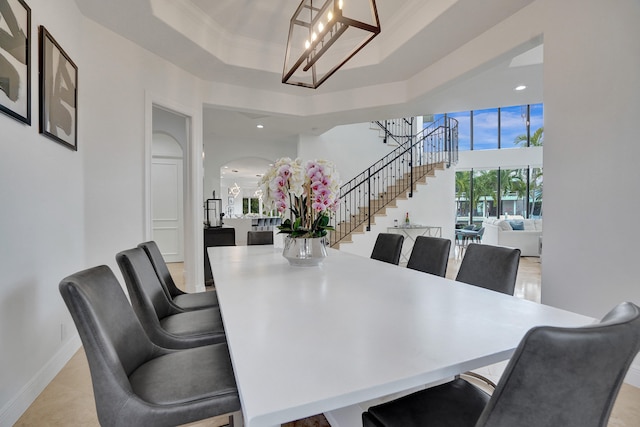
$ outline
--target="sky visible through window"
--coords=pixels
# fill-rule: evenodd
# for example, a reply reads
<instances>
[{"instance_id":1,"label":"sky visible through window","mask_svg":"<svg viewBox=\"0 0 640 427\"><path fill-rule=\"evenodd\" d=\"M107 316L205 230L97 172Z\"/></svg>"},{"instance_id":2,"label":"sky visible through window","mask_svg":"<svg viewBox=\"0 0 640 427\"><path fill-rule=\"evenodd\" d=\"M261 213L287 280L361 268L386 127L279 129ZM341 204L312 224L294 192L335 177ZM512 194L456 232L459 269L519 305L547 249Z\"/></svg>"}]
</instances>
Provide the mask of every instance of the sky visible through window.
<instances>
[{"instance_id":1,"label":"sky visible through window","mask_svg":"<svg viewBox=\"0 0 640 427\"><path fill-rule=\"evenodd\" d=\"M526 146L526 141L519 144L514 143L519 136L526 135L526 125L527 105L500 108L500 126L498 126L498 108L473 111L473 150L498 149L498 133L500 133L500 142L501 148L514 148ZM458 138L459 150L471 150L471 116L470 111L447 113L448 117L458 119ZM530 106L530 132L532 136L537 129L543 126L543 104L535 104ZM444 114L434 115L435 121ZM426 127L430 123L425 123Z\"/></svg>"}]
</instances>

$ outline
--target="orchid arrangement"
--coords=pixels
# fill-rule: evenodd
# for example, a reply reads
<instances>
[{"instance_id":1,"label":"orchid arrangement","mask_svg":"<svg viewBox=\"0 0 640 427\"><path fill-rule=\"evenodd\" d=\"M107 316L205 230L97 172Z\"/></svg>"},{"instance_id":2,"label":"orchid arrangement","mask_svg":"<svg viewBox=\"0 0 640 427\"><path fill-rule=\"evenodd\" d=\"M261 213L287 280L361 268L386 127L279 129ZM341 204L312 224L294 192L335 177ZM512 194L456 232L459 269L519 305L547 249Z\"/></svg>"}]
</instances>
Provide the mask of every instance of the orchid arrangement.
<instances>
[{"instance_id":1,"label":"orchid arrangement","mask_svg":"<svg viewBox=\"0 0 640 427\"><path fill-rule=\"evenodd\" d=\"M333 164L324 160L308 161L304 165L300 159L281 158L264 174L259 183L263 197L263 202L267 210L275 209L284 218L288 210L289 217L285 219L279 228L282 233L288 234L292 237L303 237L310 238L326 236L328 230L334 230L329 224L332 213L337 209L339 202L338 196L340 183L338 174Z\"/></svg>"}]
</instances>

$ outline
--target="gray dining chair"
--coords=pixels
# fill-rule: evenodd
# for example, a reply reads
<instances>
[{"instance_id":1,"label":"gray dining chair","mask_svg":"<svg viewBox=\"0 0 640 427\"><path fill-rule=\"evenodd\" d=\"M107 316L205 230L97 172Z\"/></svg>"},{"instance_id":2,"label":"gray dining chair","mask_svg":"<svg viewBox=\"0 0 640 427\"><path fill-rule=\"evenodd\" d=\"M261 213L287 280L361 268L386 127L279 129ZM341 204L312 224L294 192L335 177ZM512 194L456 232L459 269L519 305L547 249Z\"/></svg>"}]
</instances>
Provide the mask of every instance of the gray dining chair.
<instances>
[{"instance_id":1,"label":"gray dining chair","mask_svg":"<svg viewBox=\"0 0 640 427\"><path fill-rule=\"evenodd\" d=\"M143 249L152 265L163 289L166 295L170 301L181 309L188 310L216 307L218 306L218 300L216 290L211 291L194 293L186 293L177 287L172 277L164 259L155 241L149 241L138 244L138 247Z\"/></svg>"},{"instance_id":2,"label":"gray dining chair","mask_svg":"<svg viewBox=\"0 0 640 427\"><path fill-rule=\"evenodd\" d=\"M481 287L494 291L504 293L513 296L515 288L517 273L520 257L520 250L511 248L501 247L491 245L473 244L468 245L456 277L457 281ZM495 388L495 383L484 376L472 371L467 371L464 375L475 377L486 383L491 387Z\"/></svg>"},{"instance_id":3,"label":"gray dining chair","mask_svg":"<svg viewBox=\"0 0 640 427\"><path fill-rule=\"evenodd\" d=\"M169 300L163 289L152 265L143 249L138 247L120 252L116 256L116 260L124 277L133 308L147 334L154 343L162 347L180 349L225 342L225 334L219 307L206 308L189 311L178 307Z\"/></svg>"},{"instance_id":4,"label":"gray dining chair","mask_svg":"<svg viewBox=\"0 0 640 427\"><path fill-rule=\"evenodd\" d=\"M472 240L474 241L472 242L481 243L482 241L483 235L485 231L485 227L481 227L478 231L477 235L473 236Z\"/></svg>"},{"instance_id":5,"label":"gray dining chair","mask_svg":"<svg viewBox=\"0 0 640 427\"><path fill-rule=\"evenodd\" d=\"M216 416L233 413L240 410L240 402L227 345L222 343L184 350L171 350L157 346L148 337L130 305L118 280L108 266L99 266L70 275L60 282L59 290L78 330L89 365L98 419L101 426L171 426L180 425ZM229 425L233 425L233 418L230 414Z\"/></svg>"},{"instance_id":6,"label":"gray dining chair","mask_svg":"<svg viewBox=\"0 0 640 427\"><path fill-rule=\"evenodd\" d=\"M376 239L372 253L370 257L373 259L397 265L399 264L404 237L400 234L390 233L379 233Z\"/></svg>"},{"instance_id":7,"label":"gray dining chair","mask_svg":"<svg viewBox=\"0 0 640 427\"><path fill-rule=\"evenodd\" d=\"M520 250L516 248L509 248L490 245L476 244L473 243L468 245L461 263L456 277L456 281L470 284L506 294L513 295L515 287L517 273L520 257Z\"/></svg>"},{"instance_id":8,"label":"gray dining chair","mask_svg":"<svg viewBox=\"0 0 640 427\"><path fill-rule=\"evenodd\" d=\"M445 277L447 268L451 244L451 240L436 237L424 236L418 236L415 240L407 265L408 268L435 275Z\"/></svg>"},{"instance_id":9,"label":"gray dining chair","mask_svg":"<svg viewBox=\"0 0 640 427\"><path fill-rule=\"evenodd\" d=\"M268 245L273 244L273 231L247 231L247 245Z\"/></svg>"},{"instance_id":10,"label":"gray dining chair","mask_svg":"<svg viewBox=\"0 0 640 427\"><path fill-rule=\"evenodd\" d=\"M542 326L531 329L523 338L509 362L495 390L491 396L460 377L441 385L416 392L393 401L369 408L362 416L364 427L415 427L419 426L498 427L545 427L552 426L575 427L606 427L614 403L626 373L640 348L640 308L632 303L622 303L609 312L598 324L575 328Z\"/></svg>"}]
</instances>

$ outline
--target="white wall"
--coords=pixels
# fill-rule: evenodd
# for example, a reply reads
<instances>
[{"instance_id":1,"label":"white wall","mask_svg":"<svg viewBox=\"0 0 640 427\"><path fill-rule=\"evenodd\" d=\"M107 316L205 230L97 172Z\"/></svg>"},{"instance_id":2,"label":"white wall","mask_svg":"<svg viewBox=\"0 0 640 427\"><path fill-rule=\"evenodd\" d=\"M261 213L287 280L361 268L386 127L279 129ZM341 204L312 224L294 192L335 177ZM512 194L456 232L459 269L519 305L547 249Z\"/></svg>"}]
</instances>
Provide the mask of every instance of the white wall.
<instances>
[{"instance_id":1,"label":"white wall","mask_svg":"<svg viewBox=\"0 0 640 427\"><path fill-rule=\"evenodd\" d=\"M75 152L38 134L38 113L37 54L38 24L44 24L73 60L79 59L82 45L78 30L69 32L68 27L79 28L82 18L75 9L73 0L61 0L55 3L44 0L29 0L32 11L31 91L32 109L32 125L26 126L0 113L0 269L2 276L0 293L0 425L10 425L25 407L19 396L27 396L27 403L36 396L78 346L78 340L70 341L75 332L56 286L61 278L86 265L85 212L83 192L86 184L83 178L86 127L79 125L79 151ZM84 104L80 101L81 117ZM60 14L60 8L69 10Z\"/></svg>"},{"instance_id":2,"label":"white wall","mask_svg":"<svg viewBox=\"0 0 640 427\"><path fill-rule=\"evenodd\" d=\"M545 33L545 88L545 141L544 164L545 184L544 207L545 211L543 285L542 302L585 314L600 317L618 302L629 300L640 305L640 287L638 283L638 243L632 232L636 223L635 218L640 210L640 189L638 175L638 160L640 156L638 121L640 114L640 42L640 27L636 24L640 16L640 3L635 0L622 0L607 4L596 0L569 0L564 2L548 2ZM571 32L566 29L566 16L571 16Z\"/></svg>"},{"instance_id":3,"label":"white wall","mask_svg":"<svg viewBox=\"0 0 640 427\"><path fill-rule=\"evenodd\" d=\"M545 128L544 172L545 178L544 208L545 212L542 282L542 302L599 318L620 301L630 301L640 304L640 290L637 265L640 252L634 231L640 209L640 190L638 175L638 160L640 156L638 121L640 114L640 42L640 27L636 24L640 18L640 3L636 0L619 0L611 3L594 0L568 0L562 2L546 1L546 18L544 60ZM632 370L636 384L640 384L640 360ZM570 16L571 30L566 27Z\"/></svg>"},{"instance_id":4,"label":"white wall","mask_svg":"<svg viewBox=\"0 0 640 427\"><path fill-rule=\"evenodd\" d=\"M298 149L299 157L305 160L322 159L330 161L335 164L343 183L356 176L373 163L387 154L395 148L383 143L377 130L372 130L369 123L362 123L358 124L338 126L319 136L307 135L301 135Z\"/></svg>"},{"instance_id":5,"label":"white wall","mask_svg":"<svg viewBox=\"0 0 640 427\"><path fill-rule=\"evenodd\" d=\"M56 286L63 277L81 269L100 264L108 264L121 279L114 257L118 251L137 245L145 236L145 148L146 98L165 100L193 113L196 128L201 129L201 81L87 19L79 13L73 0L29 0L32 11L32 126L26 126L4 115L0 115L0 241L0 261L4 279L0 292L0 327L2 347L0 354L0 425L11 425L22 413L77 349L79 344L75 328ZM78 66L78 152L74 152L38 134L37 45L37 25L44 25ZM201 145L201 132L194 135L195 144Z\"/></svg>"}]
</instances>

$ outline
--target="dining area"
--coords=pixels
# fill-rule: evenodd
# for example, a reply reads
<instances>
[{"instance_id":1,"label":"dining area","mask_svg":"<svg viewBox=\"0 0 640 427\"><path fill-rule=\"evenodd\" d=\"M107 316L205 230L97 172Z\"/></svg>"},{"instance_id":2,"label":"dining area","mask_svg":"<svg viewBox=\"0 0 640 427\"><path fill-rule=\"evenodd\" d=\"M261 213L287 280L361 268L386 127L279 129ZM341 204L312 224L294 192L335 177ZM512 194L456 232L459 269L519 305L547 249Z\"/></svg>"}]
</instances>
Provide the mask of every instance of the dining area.
<instances>
[{"instance_id":1,"label":"dining area","mask_svg":"<svg viewBox=\"0 0 640 427\"><path fill-rule=\"evenodd\" d=\"M514 297L515 272L506 274L511 289L493 289L480 281L499 278L500 274L476 275L475 279L466 279L464 270L479 264L461 261L455 280L417 268L378 259L374 247L370 258L328 248L322 262L310 267L293 266L283 255L283 250L270 245L211 247L207 249L216 290L193 294L171 294L171 277L162 259L147 242L117 255L132 303L123 303L112 277L102 284L111 283L110 306L121 299L119 323L132 323L124 329L135 332L148 348L172 348L151 360L117 362L123 350L108 335L91 338L86 319L109 330L110 317L99 319L101 311L89 306L104 304L95 294L95 271L75 274L61 282L61 291L78 327L92 372L98 364L91 358L113 357L112 353L90 349L102 338L101 348L113 346L116 357L110 364L127 366L125 387L138 403L114 409L112 389L106 408L99 389L114 386L94 379L97 411L102 425L140 425L148 415L155 425L178 425L229 412L228 425L278 426L321 414L332 427L421 425L433 415L422 411L461 382L461 375L511 358L529 346L525 339L534 330L544 335L556 332L593 335L621 323L628 333L620 344L622 357L615 372L624 373L640 346L640 313L631 303L617 306L604 328L595 319ZM520 367L526 371L534 365L553 371L560 384L567 382L556 354ZM614 395L595 406L607 417L624 374L605 384ZM511 386L509 376L518 374L518 363L510 363L493 394ZM474 412L477 418L497 404L488 393ZM568 357L565 361L593 369L588 363L601 363L598 357ZM471 244L464 255L470 258L492 248ZM168 359L173 357L194 365L171 368ZM476 399L474 387L469 394L459 394L460 404ZM173 328L159 337L152 328ZM145 303L148 317L158 316L157 325L143 314ZM154 363L177 375L150 368ZM207 304L195 307L197 298L207 298ZM610 367L596 378L613 375ZM404 418L419 414L412 425ZM73 313L84 303L83 316ZM170 307L158 310L158 300ZM161 384L164 391L153 390Z\"/></svg>"}]
</instances>

